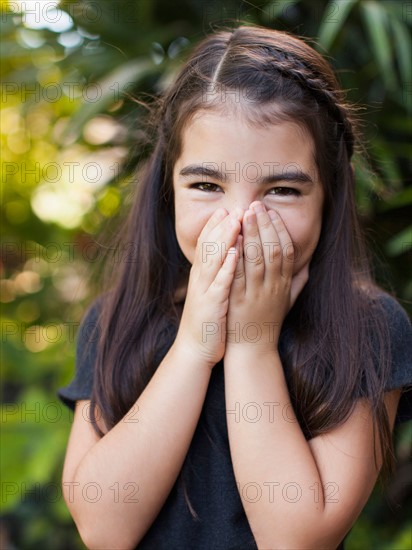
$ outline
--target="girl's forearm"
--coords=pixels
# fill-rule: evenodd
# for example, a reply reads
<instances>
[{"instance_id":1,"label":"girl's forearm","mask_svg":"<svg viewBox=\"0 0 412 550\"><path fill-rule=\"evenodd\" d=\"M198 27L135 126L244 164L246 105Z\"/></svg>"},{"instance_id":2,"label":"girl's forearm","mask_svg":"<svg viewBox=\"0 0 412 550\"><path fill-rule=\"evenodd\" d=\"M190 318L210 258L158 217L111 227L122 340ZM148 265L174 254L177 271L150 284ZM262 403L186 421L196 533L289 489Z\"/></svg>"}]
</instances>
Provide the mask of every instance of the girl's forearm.
<instances>
[{"instance_id":1,"label":"girl's forearm","mask_svg":"<svg viewBox=\"0 0 412 550\"><path fill-rule=\"evenodd\" d=\"M257 355L252 345L243 344L227 348L224 359L226 405L230 448L238 488L247 517L259 548L332 548L327 541L322 541L319 528L325 516L321 477L314 457L294 414L280 359L278 353ZM316 540L316 546L311 546L310 541Z\"/></svg>"},{"instance_id":2,"label":"girl's forearm","mask_svg":"<svg viewBox=\"0 0 412 550\"><path fill-rule=\"evenodd\" d=\"M145 389L128 414L93 446L79 464L74 475L74 487L83 488L83 495L72 501L71 512L84 539L92 548L134 548L155 519L174 484L185 458L201 412L210 378L211 369L194 356L189 356L189 352L175 343L169 351ZM86 486L91 498L84 492ZM96 491L100 493L95 500Z\"/></svg>"}]
</instances>

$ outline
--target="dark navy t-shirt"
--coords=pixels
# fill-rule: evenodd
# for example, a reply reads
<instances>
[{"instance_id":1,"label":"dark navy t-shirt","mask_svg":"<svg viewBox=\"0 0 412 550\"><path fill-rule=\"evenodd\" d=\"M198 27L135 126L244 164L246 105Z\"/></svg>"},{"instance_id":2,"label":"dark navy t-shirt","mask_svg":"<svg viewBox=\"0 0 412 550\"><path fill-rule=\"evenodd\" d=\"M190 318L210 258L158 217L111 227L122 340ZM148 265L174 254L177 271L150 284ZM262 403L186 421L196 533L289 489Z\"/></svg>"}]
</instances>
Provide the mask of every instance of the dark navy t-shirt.
<instances>
[{"instance_id":1,"label":"dark navy t-shirt","mask_svg":"<svg viewBox=\"0 0 412 550\"><path fill-rule=\"evenodd\" d=\"M211 550L237 550L258 549L242 505L235 479L230 456L225 403L223 361L213 368L201 415L179 477L156 519L138 546L139 550L180 550L184 549ZM396 300L388 295L382 294L382 302L389 318L392 365L391 377L387 385L387 390L403 388L396 419L396 424L412 419L412 392L405 390L412 389L412 327L406 313ZM99 299L88 311L80 326L77 339L76 362L76 373L72 382L67 386L58 390L58 397L73 410L77 399L90 399L93 381L93 368L97 339L94 329L98 322ZM185 489L195 516L191 512L184 497ZM159 352L159 364L167 352L168 347ZM339 550L344 549L341 543Z\"/></svg>"}]
</instances>

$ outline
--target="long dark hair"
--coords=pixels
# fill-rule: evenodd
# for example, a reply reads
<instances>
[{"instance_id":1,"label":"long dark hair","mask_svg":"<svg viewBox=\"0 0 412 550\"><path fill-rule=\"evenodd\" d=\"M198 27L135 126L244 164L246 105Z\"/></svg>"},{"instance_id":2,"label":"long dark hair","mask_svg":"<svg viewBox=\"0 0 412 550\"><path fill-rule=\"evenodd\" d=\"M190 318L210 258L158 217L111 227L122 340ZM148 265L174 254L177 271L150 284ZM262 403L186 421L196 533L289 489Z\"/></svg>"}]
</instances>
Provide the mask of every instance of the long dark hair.
<instances>
[{"instance_id":1,"label":"long dark hair","mask_svg":"<svg viewBox=\"0 0 412 550\"><path fill-rule=\"evenodd\" d=\"M314 139L316 163L325 196L321 235L311 262L309 280L283 324L281 338L287 332L290 337L281 354L283 363L290 373L289 387L291 402L307 439L325 433L345 421L353 409L356 399L367 398L371 404L384 460L382 472L391 475L394 467L393 445L383 396L390 366L388 358L388 329L379 296L381 290L374 284L355 207L354 180L351 159L358 142L354 111L347 103L329 63L305 42L287 33L256 26L244 25L233 30L223 29L208 36L195 48L170 87L151 107L152 150L136 185L134 201L124 227L119 230L119 250L129 251L114 268L115 273L102 302L91 411L93 421L96 404L99 408L107 427L111 429L130 409L146 386L177 332L179 317L176 301L177 292L187 281L190 265L183 255L177 242L174 222L173 167L181 152L182 129L199 109L217 109L222 107L222 93L238 91L243 111L252 124L265 126L281 121L294 121L307 128ZM102 434L94 421L96 432Z\"/></svg>"}]
</instances>

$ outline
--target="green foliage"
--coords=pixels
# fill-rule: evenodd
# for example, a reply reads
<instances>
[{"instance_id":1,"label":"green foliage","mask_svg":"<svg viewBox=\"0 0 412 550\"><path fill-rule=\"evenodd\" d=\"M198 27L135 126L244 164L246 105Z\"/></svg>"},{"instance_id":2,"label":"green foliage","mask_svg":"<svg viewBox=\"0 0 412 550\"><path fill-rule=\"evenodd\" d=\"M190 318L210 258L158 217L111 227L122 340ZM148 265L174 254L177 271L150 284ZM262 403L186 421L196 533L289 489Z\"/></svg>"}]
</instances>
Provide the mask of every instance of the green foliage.
<instances>
[{"instance_id":1,"label":"green foliage","mask_svg":"<svg viewBox=\"0 0 412 550\"><path fill-rule=\"evenodd\" d=\"M412 289L410 264L412 229L410 223L411 189L407 187L411 136L411 15L405 2L367 0L309 1L198 1L62 0L54 12L51 3L34 2L37 14L17 13L18 2L2 2L2 100L1 104L2 200L1 310L3 383L2 508L6 523L5 534L17 548L82 548L81 542L62 498L60 484L65 449L72 419L71 413L56 400L56 389L70 381L74 371L75 331L92 296L99 292L95 278L103 253L98 237L103 228L111 227L128 198L133 168L146 155L145 108L131 100L131 96L151 97L163 90L196 43L213 28L241 21L291 31L314 40L315 47L330 58L351 101L361 108L363 142L370 156L357 155L354 161L357 183L357 201L370 242L380 261L375 264L378 281L387 289L393 288L406 309L411 312ZM395 439L399 470L384 495L376 490L348 538L348 549L410 549L412 508L398 489L411 449L411 423L396 430ZM390 506L385 500L390 492L394 500Z\"/></svg>"}]
</instances>

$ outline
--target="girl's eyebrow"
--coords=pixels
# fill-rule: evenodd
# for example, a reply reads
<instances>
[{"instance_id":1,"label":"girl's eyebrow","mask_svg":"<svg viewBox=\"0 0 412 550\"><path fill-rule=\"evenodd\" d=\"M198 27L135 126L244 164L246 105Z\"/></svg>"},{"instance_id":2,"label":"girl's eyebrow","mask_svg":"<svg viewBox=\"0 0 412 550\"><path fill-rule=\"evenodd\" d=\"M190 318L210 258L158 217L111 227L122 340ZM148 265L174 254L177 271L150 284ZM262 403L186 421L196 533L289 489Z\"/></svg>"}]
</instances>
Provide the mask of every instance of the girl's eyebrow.
<instances>
[{"instance_id":1,"label":"girl's eyebrow","mask_svg":"<svg viewBox=\"0 0 412 550\"><path fill-rule=\"evenodd\" d=\"M303 184L313 185L314 183L313 179L306 173L301 170L291 169L287 169L286 171L279 173L271 173L270 175L264 176L250 180L257 184L264 185L274 183L281 181L291 181ZM186 166L180 170L179 175L188 177L193 176L208 177L219 180L225 183L229 181L228 174L221 171L217 168L212 167L212 162L207 165L198 165L194 164ZM238 176L237 172L234 176Z\"/></svg>"}]
</instances>

